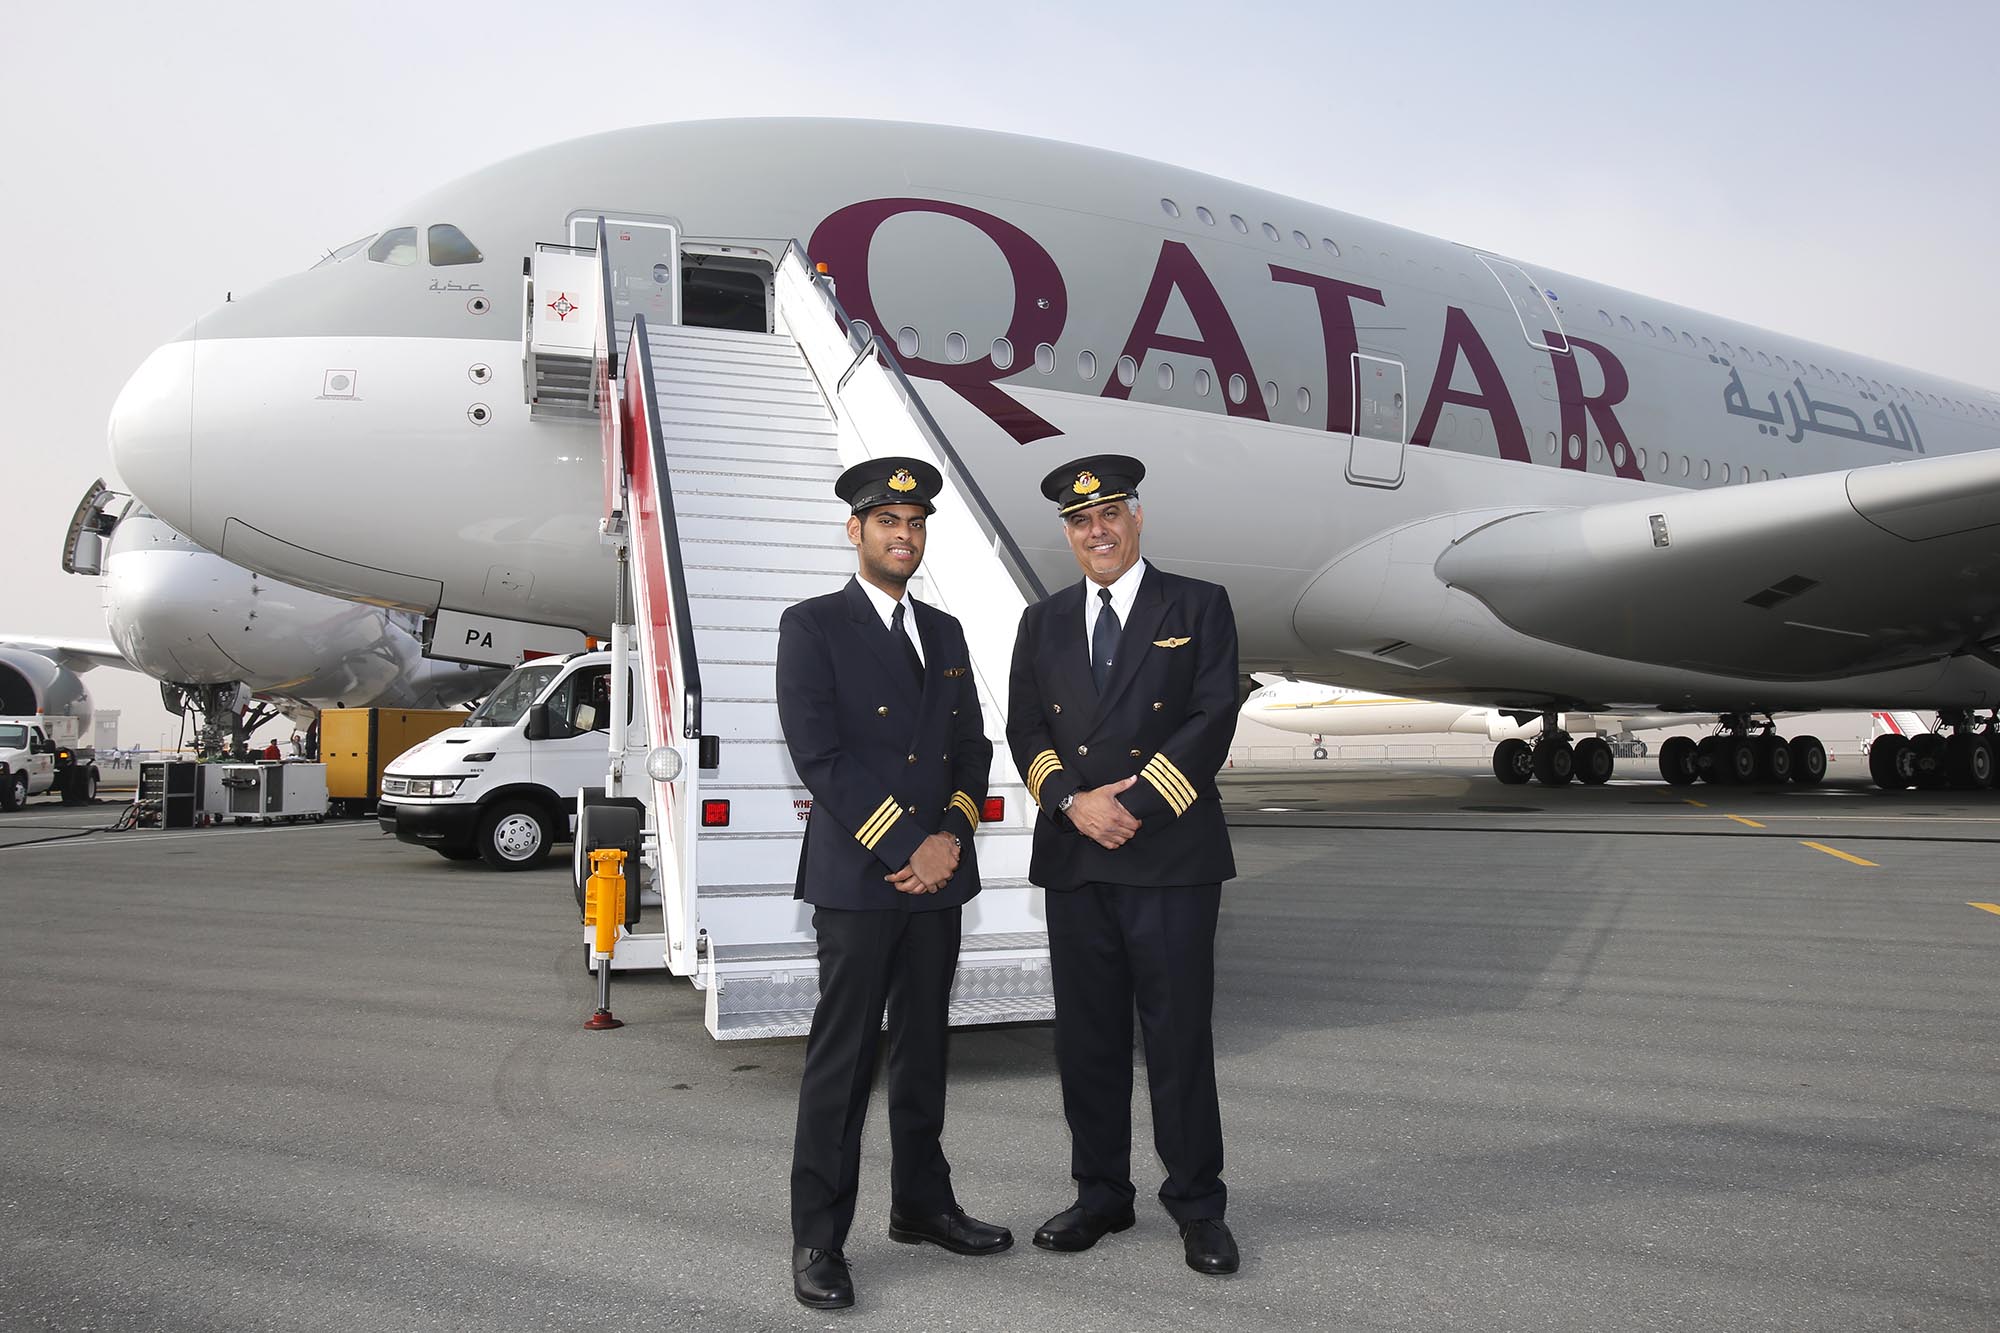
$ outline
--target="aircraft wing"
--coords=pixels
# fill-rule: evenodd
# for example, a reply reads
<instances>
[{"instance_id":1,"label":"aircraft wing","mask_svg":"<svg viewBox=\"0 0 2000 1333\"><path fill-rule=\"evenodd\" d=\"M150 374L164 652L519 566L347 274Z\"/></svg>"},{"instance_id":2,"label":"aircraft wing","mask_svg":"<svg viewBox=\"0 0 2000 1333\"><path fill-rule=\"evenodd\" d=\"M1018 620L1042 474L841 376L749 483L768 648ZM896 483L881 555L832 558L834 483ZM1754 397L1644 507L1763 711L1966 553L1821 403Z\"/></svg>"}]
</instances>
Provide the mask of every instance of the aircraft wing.
<instances>
[{"instance_id":1,"label":"aircraft wing","mask_svg":"<svg viewBox=\"0 0 2000 1333\"><path fill-rule=\"evenodd\" d=\"M39 653L70 670L80 672L99 666L113 666L121 669L136 670L109 640L86 640L0 635L0 646L19 648Z\"/></svg>"},{"instance_id":2,"label":"aircraft wing","mask_svg":"<svg viewBox=\"0 0 2000 1333\"><path fill-rule=\"evenodd\" d=\"M1712 489L1661 491L1641 500L1509 515L1470 532L1448 548L1435 567L1443 580L1486 604L1503 622L1525 634L1588 652L1649 663L1770 680L1807 680L1908 665L1970 650L1987 656L2000 632L2000 450Z\"/></svg>"}]
</instances>

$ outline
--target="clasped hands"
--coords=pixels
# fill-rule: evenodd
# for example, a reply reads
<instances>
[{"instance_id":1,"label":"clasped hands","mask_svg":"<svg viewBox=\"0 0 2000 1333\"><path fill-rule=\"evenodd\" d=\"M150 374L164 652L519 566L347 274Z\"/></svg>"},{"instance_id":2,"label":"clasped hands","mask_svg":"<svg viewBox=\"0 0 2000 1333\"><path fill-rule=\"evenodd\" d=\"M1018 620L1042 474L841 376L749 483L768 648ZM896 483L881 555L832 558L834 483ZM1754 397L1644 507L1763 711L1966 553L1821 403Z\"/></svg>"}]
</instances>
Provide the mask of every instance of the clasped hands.
<instances>
[{"instance_id":1,"label":"clasped hands","mask_svg":"<svg viewBox=\"0 0 2000 1333\"><path fill-rule=\"evenodd\" d=\"M933 833L922 842L906 867L883 877L899 891L913 895L935 893L947 883L959 865L961 851L957 841L947 833Z\"/></svg>"},{"instance_id":2,"label":"clasped hands","mask_svg":"<svg viewBox=\"0 0 2000 1333\"><path fill-rule=\"evenodd\" d=\"M1117 797L1138 782L1136 774L1116 782L1076 792L1065 813L1072 826L1107 850L1115 849L1125 844L1139 831L1140 825Z\"/></svg>"}]
</instances>

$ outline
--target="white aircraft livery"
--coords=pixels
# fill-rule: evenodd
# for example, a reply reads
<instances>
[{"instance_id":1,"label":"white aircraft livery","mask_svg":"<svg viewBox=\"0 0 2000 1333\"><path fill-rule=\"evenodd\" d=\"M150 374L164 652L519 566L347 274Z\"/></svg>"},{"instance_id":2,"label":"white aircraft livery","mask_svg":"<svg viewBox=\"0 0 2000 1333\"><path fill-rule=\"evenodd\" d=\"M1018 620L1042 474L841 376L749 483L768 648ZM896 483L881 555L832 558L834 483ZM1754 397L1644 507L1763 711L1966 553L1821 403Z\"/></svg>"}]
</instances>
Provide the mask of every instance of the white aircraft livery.
<instances>
[{"instance_id":1,"label":"white aircraft livery","mask_svg":"<svg viewBox=\"0 0 2000 1333\"><path fill-rule=\"evenodd\" d=\"M601 633L611 620L612 560L597 536L602 484L596 423L531 417L524 404L522 263L538 242L589 243L600 215L610 219L620 301L696 323L763 331L772 261L794 240L829 270L846 315L888 345L1034 569L1053 587L1076 571L1036 480L1067 457L1115 449L1144 459L1149 558L1228 587L1240 622L1243 665L1398 694L1536 711L1708 713L1739 734L1752 714L1837 707L1934 709L1967 734L2000 699L2000 395L1228 181L1108 152L984 131L832 120L737 120L627 129L529 152L441 188L306 271L211 311L139 367L114 408L110 440L122 478L155 513L225 558L291 582L426 614L447 610ZM678 225L681 270L642 262L648 221Z\"/></svg>"}]
</instances>

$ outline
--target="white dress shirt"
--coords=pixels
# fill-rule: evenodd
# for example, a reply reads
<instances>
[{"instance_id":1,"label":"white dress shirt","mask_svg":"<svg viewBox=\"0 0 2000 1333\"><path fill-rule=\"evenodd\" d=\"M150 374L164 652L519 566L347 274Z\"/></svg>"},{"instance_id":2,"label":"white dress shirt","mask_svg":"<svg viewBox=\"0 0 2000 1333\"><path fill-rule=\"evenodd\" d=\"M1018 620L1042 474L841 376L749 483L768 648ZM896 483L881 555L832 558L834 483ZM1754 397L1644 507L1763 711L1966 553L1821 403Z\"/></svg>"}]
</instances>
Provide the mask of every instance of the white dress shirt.
<instances>
[{"instance_id":1,"label":"white dress shirt","mask_svg":"<svg viewBox=\"0 0 2000 1333\"><path fill-rule=\"evenodd\" d=\"M1111 607L1121 630L1128 620L1147 567L1143 557L1108 587L1111 593ZM1090 649L1098 616L1103 604L1097 593L1101 585L1085 577L1084 635L1087 659Z\"/></svg>"},{"instance_id":2,"label":"white dress shirt","mask_svg":"<svg viewBox=\"0 0 2000 1333\"><path fill-rule=\"evenodd\" d=\"M915 648L920 662L925 662L923 645L915 621L914 606L906 592L900 601L890 597L870 582L857 576L856 581L868 596L886 630L892 628L894 608L899 604L904 607L903 631Z\"/></svg>"}]
</instances>

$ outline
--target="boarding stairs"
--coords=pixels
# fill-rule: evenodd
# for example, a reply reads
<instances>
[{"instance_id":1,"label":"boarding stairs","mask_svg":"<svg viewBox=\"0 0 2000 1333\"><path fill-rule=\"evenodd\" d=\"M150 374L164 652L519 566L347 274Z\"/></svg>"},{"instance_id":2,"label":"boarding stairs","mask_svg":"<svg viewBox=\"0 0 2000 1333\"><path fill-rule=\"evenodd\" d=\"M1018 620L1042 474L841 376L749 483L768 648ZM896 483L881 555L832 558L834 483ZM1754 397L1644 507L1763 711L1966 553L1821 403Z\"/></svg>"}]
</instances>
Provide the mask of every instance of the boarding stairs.
<instances>
[{"instance_id":1,"label":"boarding stairs","mask_svg":"<svg viewBox=\"0 0 2000 1333\"><path fill-rule=\"evenodd\" d=\"M793 602L839 589L856 567L832 481L852 463L892 453L929 459L947 479L913 594L958 616L965 626L986 726L995 746L986 818L976 835L983 890L967 907L950 1021L971 1024L1048 1019L1053 1003L1041 893L1027 881L1033 810L1004 744L1004 701L1014 630L1022 606L1041 591L974 483L882 347L848 320L796 244L775 264L769 333L703 328L639 315L622 332L610 317L600 343L622 342L622 355L598 354L602 430L607 442L606 532L625 545L635 606L630 640L654 748L675 747L685 762L669 783L614 763L613 788L643 796L649 809L646 857L663 904L660 932L625 931L612 966L665 966L705 991L707 1028L721 1039L803 1035L818 995L812 908L792 896L810 795L799 781L783 741L776 704L775 663L780 615ZM615 248L599 239L607 311ZM719 741L713 770L698 765L702 735Z\"/></svg>"}]
</instances>

